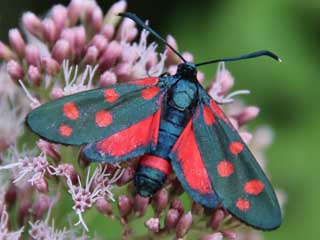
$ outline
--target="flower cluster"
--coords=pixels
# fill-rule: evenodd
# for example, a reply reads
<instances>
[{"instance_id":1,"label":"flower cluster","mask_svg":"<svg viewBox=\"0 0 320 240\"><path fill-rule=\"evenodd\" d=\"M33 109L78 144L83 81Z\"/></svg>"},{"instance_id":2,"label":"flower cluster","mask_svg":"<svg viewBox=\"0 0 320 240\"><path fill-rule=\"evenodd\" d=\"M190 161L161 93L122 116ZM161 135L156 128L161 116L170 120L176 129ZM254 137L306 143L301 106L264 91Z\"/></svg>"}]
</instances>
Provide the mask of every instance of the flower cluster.
<instances>
[{"instance_id":1,"label":"flower cluster","mask_svg":"<svg viewBox=\"0 0 320 240\"><path fill-rule=\"evenodd\" d=\"M161 190L151 199L135 195L132 182L138 159L133 159L124 165L100 164L94 166L78 155L75 150L39 139L35 144L30 132L24 130L23 122L27 113L32 109L48 101L79 92L120 82L124 82L147 76L157 76L164 72L171 74L175 72L180 61L168 47L161 53L157 53L157 43L147 43L148 31L139 32L133 21L126 19L121 20L117 15L126 10L127 1L121 0L112 5L105 15L94 0L71 0L68 6L58 5L54 6L43 19L30 12L25 13L22 18L22 29L14 28L9 31L9 44L0 41L0 57L4 63L0 68L0 108L1 112L0 121L0 175L9 174L7 182L3 180L0 192L0 239L20 239L22 233L28 235L33 239L88 239L81 232L82 228L71 228L68 221L59 220L59 230L54 227L55 214L67 214L59 212L59 203L67 200L74 202L68 215L68 219L78 218L76 225L80 224L86 231L96 232L95 228L86 223L84 214L94 206L99 213L122 224L122 237L129 239L151 239L157 236L174 236L178 240L187 235L194 239L210 240L231 239L258 239L249 237L259 234L248 228L238 229L242 224L235 219L224 209L220 207L211 211L193 202L188 206L185 193L176 177L172 175ZM235 95L249 93L243 90L228 94L234 83L234 79L223 63L219 63L218 71L207 91L218 103L232 103L224 107L227 115L242 137L249 145L262 166L266 165L264 151L272 141L272 131L266 127L260 127L252 134L245 128L246 124L258 116L259 108L254 106L246 106L242 103L233 99ZM145 235L141 236L136 233L138 218L144 222ZM167 36L167 42L177 50L177 44L173 36ZM192 54L185 52L181 54L188 62L193 60ZM203 84L205 77L203 72L198 72L198 80ZM279 197L284 203L283 192ZM8 225L9 220L16 225ZM91 174L90 167L95 169ZM19 229L14 232L13 227Z\"/></svg>"}]
</instances>

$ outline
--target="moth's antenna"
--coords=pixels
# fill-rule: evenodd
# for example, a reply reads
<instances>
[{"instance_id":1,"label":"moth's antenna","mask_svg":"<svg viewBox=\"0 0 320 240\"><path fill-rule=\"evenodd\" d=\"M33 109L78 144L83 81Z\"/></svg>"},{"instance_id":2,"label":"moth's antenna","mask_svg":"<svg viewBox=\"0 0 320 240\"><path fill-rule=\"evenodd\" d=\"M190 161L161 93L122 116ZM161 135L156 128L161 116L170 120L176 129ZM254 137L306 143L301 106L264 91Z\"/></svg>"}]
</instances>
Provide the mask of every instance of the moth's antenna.
<instances>
[{"instance_id":1,"label":"moth's antenna","mask_svg":"<svg viewBox=\"0 0 320 240\"><path fill-rule=\"evenodd\" d=\"M178 51L174 49L171 45L167 43L165 39L164 39L156 32L144 23L142 19L141 19L136 15L133 13L127 12L123 12L125 13L119 13L119 16L124 17L126 17L132 20L138 25L144 29L145 29L148 31L155 37L170 48L182 61L186 63L187 62Z\"/></svg>"},{"instance_id":2,"label":"moth's antenna","mask_svg":"<svg viewBox=\"0 0 320 240\"><path fill-rule=\"evenodd\" d=\"M195 65L195 66L199 66L213 63L220 62L224 62L241 60L246 59L259 57L263 56L267 56L272 58L280 62L282 62L282 59L277 56L277 55L270 51L266 50L262 50L254 52L248 54L242 55L238 57L226 58L224 58L208 61L196 64Z\"/></svg>"}]
</instances>

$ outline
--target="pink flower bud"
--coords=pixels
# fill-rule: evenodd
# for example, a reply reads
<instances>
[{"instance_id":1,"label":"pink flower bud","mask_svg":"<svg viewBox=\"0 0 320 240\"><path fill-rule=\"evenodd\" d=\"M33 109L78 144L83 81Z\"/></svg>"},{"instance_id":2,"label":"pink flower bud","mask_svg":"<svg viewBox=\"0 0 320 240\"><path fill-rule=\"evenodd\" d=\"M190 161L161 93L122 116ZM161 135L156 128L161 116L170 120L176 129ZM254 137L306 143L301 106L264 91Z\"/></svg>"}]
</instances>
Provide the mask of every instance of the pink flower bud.
<instances>
[{"instance_id":1,"label":"pink flower bud","mask_svg":"<svg viewBox=\"0 0 320 240\"><path fill-rule=\"evenodd\" d=\"M97 60L99 52L97 48L94 46L90 46L87 50L85 55L83 59L83 62L86 64L93 65Z\"/></svg>"},{"instance_id":2,"label":"pink flower bud","mask_svg":"<svg viewBox=\"0 0 320 240\"><path fill-rule=\"evenodd\" d=\"M20 226L24 225L26 220L27 220L29 215L30 215L31 203L30 204L29 200L26 200L22 199L18 207L18 221Z\"/></svg>"},{"instance_id":3,"label":"pink flower bud","mask_svg":"<svg viewBox=\"0 0 320 240\"><path fill-rule=\"evenodd\" d=\"M225 217L224 211L220 209L216 209L218 210L215 210L211 217L211 218L208 223L208 227L209 226L214 230L218 229L222 222Z\"/></svg>"},{"instance_id":4,"label":"pink flower bud","mask_svg":"<svg viewBox=\"0 0 320 240\"><path fill-rule=\"evenodd\" d=\"M151 218L147 220L147 222L146 220L144 224L147 229L152 232L155 233L159 232L160 228L160 222L159 218Z\"/></svg>"},{"instance_id":5,"label":"pink flower bud","mask_svg":"<svg viewBox=\"0 0 320 240\"><path fill-rule=\"evenodd\" d=\"M78 175L73 165L71 164L65 163L67 164L62 164L58 165L58 169L60 173L60 175L62 175L70 179L73 184L77 184L78 182Z\"/></svg>"},{"instance_id":6,"label":"pink flower bud","mask_svg":"<svg viewBox=\"0 0 320 240\"><path fill-rule=\"evenodd\" d=\"M35 182L35 186L38 191L38 192L43 193L48 193L49 189L48 191L48 183L46 179L42 177L40 178L38 178Z\"/></svg>"},{"instance_id":7,"label":"pink flower bud","mask_svg":"<svg viewBox=\"0 0 320 240\"><path fill-rule=\"evenodd\" d=\"M117 78L116 74L112 72L107 70L107 71L104 72L100 77L100 82L99 80L100 87L105 87L109 85L114 84L117 82ZM123 176L123 180L127 180L127 178L124 178ZM128 180L129 181L133 178L129 179ZM130 175L130 177L134 177L132 176ZM126 177L128 176L127 174ZM121 177L120 179L122 179Z\"/></svg>"},{"instance_id":8,"label":"pink flower bud","mask_svg":"<svg viewBox=\"0 0 320 240\"><path fill-rule=\"evenodd\" d=\"M112 207L109 203L108 201L103 198L101 198L97 200L95 204L97 210L102 213L112 217L113 213L112 211Z\"/></svg>"},{"instance_id":9,"label":"pink flower bud","mask_svg":"<svg viewBox=\"0 0 320 240\"><path fill-rule=\"evenodd\" d=\"M109 9L109 10L105 16L104 21L104 23L108 24L112 24L114 26L117 24L120 19L118 16L119 13L125 12L125 11L127 7L127 2L124 0L120 0L112 5Z\"/></svg>"},{"instance_id":10,"label":"pink flower bud","mask_svg":"<svg viewBox=\"0 0 320 240\"><path fill-rule=\"evenodd\" d=\"M171 208L178 210L178 211L181 215L182 213L183 215L184 209L182 202L177 198L176 198L171 202L170 207Z\"/></svg>"},{"instance_id":11,"label":"pink flower bud","mask_svg":"<svg viewBox=\"0 0 320 240\"><path fill-rule=\"evenodd\" d=\"M26 59L28 64L31 65L35 66L40 68L40 55L39 51L37 47L33 45L28 45L26 48Z\"/></svg>"},{"instance_id":12,"label":"pink flower bud","mask_svg":"<svg viewBox=\"0 0 320 240\"><path fill-rule=\"evenodd\" d=\"M70 25L75 25L78 20L81 14L84 4L83 0L71 0L71 1L68 7L67 6L68 17Z\"/></svg>"},{"instance_id":13,"label":"pink flower bud","mask_svg":"<svg viewBox=\"0 0 320 240\"><path fill-rule=\"evenodd\" d=\"M41 21L34 13L30 12L25 12L27 13L23 14L22 21L24 28L31 33L37 37L41 39L42 39L43 33L43 26Z\"/></svg>"},{"instance_id":14,"label":"pink flower bud","mask_svg":"<svg viewBox=\"0 0 320 240\"><path fill-rule=\"evenodd\" d=\"M49 196L44 194L40 194L36 200L32 208L32 211L36 219L40 219L46 214L50 207L50 200Z\"/></svg>"},{"instance_id":15,"label":"pink flower bud","mask_svg":"<svg viewBox=\"0 0 320 240\"><path fill-rule=\"evenodd\" d=\"M189 210L189 212L182 216L179 220L176 227L176 236L179 237L183 237L189 230L192 224L192 214Z\"/></svg>"},{"instance_id":16,"label":"pink flower bud","mask_svg":"<svg viewBox=\"0 0 320 240\"><path fill-rule=\"evenodd\" d=\"M132 70L132 65L129 63L121 63L116 66L114 70L115 74L120 78L118 79L125 80L129 80L131 76Z\"/></svg>"},{"instance_id":17,"label":"pink flower bud","mask_svg":"<svg viewBox=\"0 0 320 240\"><path fill-rule=\"evenodd\" d=\"M52 76L58 74L60 70L60 66L58 62L52 58L50 57L45 57L41 59L42 66L43 64L45 69L45 70L47 74Z\"/></svg>"},{"instance_id":18,"label":"pink flower bud","mask_svg":"<svg viewBox=\"0 0 320 240\"><path fill-rule=\"evenodd\" d=\"M162 188L161 190L157 192L155 196L153 198L153 202L152 200L153 207L155 211L155 213L158 217L166 208L168 203L169 195L168 191L166 189Z\"/></svg>"},{"instance_id":19,"label":"pink flower bud","mask_svg":"<svg viewBox=\"0 0 320 240\"><path fill-rule=\"evenodd\" d=\"M43 31L44 39L51 44L52 44L57 40L58 36L58 32L55 24L53 20L49 18L43 21Z\"/></svg>"},{"instance_id":20,"label":"pink flower bud","mask_svg":"<svg viewBox=\"0 0 320 240\"><path fill-rule=\"evenodd\" d=\"M104 25L103 25L101 30L101 34L109 40L112 39L113 35L114 37L115 30L114 26L111 24L106 24Z\"/></svg>"},{"instance_id":21,"label":"pink flower bud","mask_svg":"<svg viewBox=\"0 0 320 240\"><path fill-rule=\"evenodd\" d=\"M0 58L5 60L8 61L15 58L15 54L13 53L9 47L2 42L0 40Z\"/></svg>"},{"instance_id":22,"label":"pink flower bud","mask_svg":"<svg viewBox=\"0 0 320 240\"><path fill-rule=\"evenodd\" d=\"M100 69L104 70L108 68L109 68L115 64L121 55L122 53L122 48L118 41L111 41L103 53L99 61L100 63Z\"/></svg>"},{"instance_id":23,"label":"pink flower bud","mask_svg":"<svg viewBox=\"0 0 320 240\"><path fill-rule=\"evenodd\" d=\"M229 240L234 240L238 239L238 235L235 231L231 230L225 230L223 231L222 232L223 236L226 238L231 239Z\"/></svg>"},{"instance_id":24,"label":"pink flower bud","mask_svg":"<svg viewBox=\"0 0 320 240\"><path fill-rule=\"evenodd\" d=\"M75 27L74 30L75 51L77 55L77 56L81 56L84 50L84 49L86 42L86 35L85 28L82 26L77 26L79 27Z\"/></svg>"},{"instance_id":25,"label":"pink flower bud","mask_svg":"<svg viewBox=\"0 0 320 240\"><path fill-rule=\"evenodd\" d=\"M197 79L200 84L203 84L205 79L205 76L203 72L199 71L197 73Z\"/></svg>"},{"instance_id":26,"label":"pink flower bud","mask_svg":"<svg viewBox=\"0 0 320 240\"><path fill-rule=\"evenodd\" d=\"M241 112L234 116L233 117L237 119L238 124L241 126L256 118L259 112L259 108L255 106L251 106L244 108Z\"/></svg>"},{"instance_id":27,"label":"pink flower bud","mask_svg":"<svg viewBox=\"0 0 320 240\"><path fill-rule=\"evenodd\" d=\"M189 62L193 62L194 60L194 59L193 55L189 52L183 52L182 55L185 60Z\"/></svg>"},{"instance_id":28,"label":"pink flower bud","mask_svg":"<svg viewBox=\"0 0 320 240\"><path fill-rule=\"evenodd\" d=\"M177 65L172 65L170 66L169 66L167 71L170 75L174 75L177 71Z\"/></svg>"},{"instance_id":29,"label":"pink flower bud","mask_svg":"<svg viewBox=\"0 0 320 240\"><path fill-rule=\"evenodd\" d=\"M50 93L50 98L51 100L55 100L60 98L64 96L64 92L62 88L60 87L53 87L52 91Z\"/></svg>"},{"instance_id":30,"label":"pink flower bud","mask_svg":"<svg viewBox=\"0 0 320 240\"><path fill-rule=\"evenodd\" d=\"M91 22L93 29L95 32L99 32L101 30L103 23L103 13L101 9L99 8L101 7L96 7L93 11L91 17Z\"/></svg>"},{"instance_id":31,"label":"pink flower bud","mask_svg":"<svg viewBox=\"0 0 320 240\"><path fill-rule=\"evenodd\" d=\"M39 67L31 66L33 65L29 66L28 71L28 75L33 85L38 86L40 85L42 78L42 76L38 68Z\"/></svg>"},{"instance_id":32,"label":"pink flower bud","mask_svg":"<svg viewBox=\"0 0 320 240\"><path fill-rule=\"evenodd\" d=\"M25 55L25 49L26 45L24 40L19 30L15 28L16 29L13 29L9 30L9 41L11 46L20 58L23 58Z\"/></svg>"},{"instance_id":33,"label":"pink flower bud","mask_svg":"<svg viewBox=\"0 0 320 240\"><path fill-rule=\"evenodd\" d=\"M171 65L175 65L179 63L180 62L180 58L169 48L166 45L166 52L165 50L166 56L166 65L170 66ZM168 35L166 39L166 40L174 49L178 50L178 47L175 39L172 35Z\"/></svg>"},{"instance_id":34,"label":"pink flower bud","mask_svg":"<svg viewBox=\"0 0 320 240\"><path fill-rule=\"evenodd\" d=\"M180 217L180 213L175 209L169 209L166 215L165 220L165 228L168 230L175 228L177 224Z\"/></svg>"},{"instance_id":35,"label":"pink flower bud","mask_svg":"<svg viewBox=\"0 0 320 240\"><path fill-rule=\"evenodd\" d=\"M7 206L7 207L11 208L10 207L15 204L17 197L17 189L16 187L12 182L8 187L5 194L5 202Z\"/></svg>"},{"instance_id":36,"label":"pink flower bud","mask_svg":"<svg viewBox=\"0 0 320 240\"><path fill-rule=\"evenodd\" d=\"M120 178L117 182L117 184L121 186L126 184L133 179L135 173L135 169L133 167L129 166L128 166Z\"/></svg>"},{"instance_id":37,"label":"pink flower bud","mask_svg":"<svg viewBox=\"0 0 320 240\"><path fill-rule=\"evenodd\" d=\"M133 208L136 213L137 216L143 216L148 206L149 202L150 199L147 197L143 197L139 195L136 195L134 198L133 204Z\"/></svg>"},{"instance_id":38,"label":"pink flower bud","mask_svg":"<svg viewBox=\"0 0 320 240\"><path fill-rule=\"evenodd\" d=\"M50 16L55 24L56 28L58 31L59 32L65 27L67 19L67 8L62 5L56 5L52 8Z\"/></svg>"},{"instance_id":39,"label":"pink flower bud","mask_svg":"<svg viewBox=\"0 0 320 240\"><path fill-rule=\"evenodd\" d=\"M121 195L120 197L119 195L118 202L118 207L120 215L122 218L126 218L131 212L132 208L132 204L130 199L125 195Z\"/></svg>"},{"instance_id":40,"label":"pink flower bud","mask_svg":"<svg viewBox=\"0 0 320 240\"><path fill-rule=\"evenodd\" d=\"M200 238L199 240L223 240L224 238L222 234L223 233L217 232L213 234L206 235Z\"/></svg>"},{"instance_id":41,"label":"pink flower bud","mask_svg":"<svg viewBox=\"0 0 320 240\"><path fill-rule=\"evenodd\" d=\"M10 60L7 64L7 71L9 75L10 75L12 79L17 80L22 79L24 76L24 72L22 68L18 62L14 60Z\"/></svg>"},{"instance_id":42,"label":"pink flower bud","mask_svg":"<svg viewBox=\"0 0 320 240\"><path fill-rule=\"evenodd\" d=\"M100 34L95 34L90 43L90 45L92 45L96 47L99 52L104 51L108 44L108 40L104 36Z\"/></svg>"},{"instance_id":43,"label":"pink flower bud","mask_svg":"<svg viewBox=\"0 0 320 240\"><path fill-rule=\"evenodd\" d=\"M52 57L57 61L60 63L62 63L62 61L69 58L71 53L71 49L70 45L68 41L63 39L61 39L57 41L53 48L52 53Z\"/></svg>"},{"instance_id":44,"label":"pink flower bud","mask_svg":"<svg viewBox=\"0 0 320 240\"><path fill-rule=\"evenodd\" d=\"M46 154L47 155L51 157L56 161L54 162L59 162L61 160L61 156L57 149L56 150L56 146L53 144L44 140L41 139L36 142L38 143L36 143L40 150Z\"/></svg>"}]
</instances>

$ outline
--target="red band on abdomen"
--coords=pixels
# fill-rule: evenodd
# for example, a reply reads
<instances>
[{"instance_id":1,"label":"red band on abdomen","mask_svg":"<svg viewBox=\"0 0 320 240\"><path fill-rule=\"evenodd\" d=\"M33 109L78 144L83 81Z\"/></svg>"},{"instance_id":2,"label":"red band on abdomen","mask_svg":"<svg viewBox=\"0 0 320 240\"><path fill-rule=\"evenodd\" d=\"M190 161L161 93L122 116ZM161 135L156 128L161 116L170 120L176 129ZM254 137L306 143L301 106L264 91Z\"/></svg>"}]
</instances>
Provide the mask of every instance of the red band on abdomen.
<instances>
[{"instance_id":1,"label":"red band on abdomen","mask_svg":"<svg viewBox=\"0 0 320 240\"><path fill-rule=\"evenodd\" d=\"M167 175L168 175L172 172L172 168L170 163L166 160L160 157L155 156L151 155L144 155L141 159L139 163L140 164L144 166L150 167L158 170Z\"/></svg>"}]
</instances>

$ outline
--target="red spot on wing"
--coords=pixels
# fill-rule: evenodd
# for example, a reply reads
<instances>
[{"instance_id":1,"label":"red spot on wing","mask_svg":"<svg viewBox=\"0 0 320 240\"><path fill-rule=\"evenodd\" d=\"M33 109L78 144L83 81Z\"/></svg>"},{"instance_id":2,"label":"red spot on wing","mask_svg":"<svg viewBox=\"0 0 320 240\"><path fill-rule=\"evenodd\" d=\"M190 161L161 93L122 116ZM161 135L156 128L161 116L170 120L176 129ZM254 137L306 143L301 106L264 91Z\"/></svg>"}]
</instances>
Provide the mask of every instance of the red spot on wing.
<instances>
[{"instance_id":1,"label":"red spot on wing","mask_svg":"<svg viewBox=\"0 0 320 240\"><path fill-rule=\"evenodd\" d=\"M157 143L160 121L161 110L159 109L156 113L137 123L102 140L96 143L97 150L101 152L112 156L119 157L128 154L138 147L146 146L147 144L151 142L155 145Z\"/></svg>"},{"instance_id":2,"label":"red spot on wing","mask_svg":"<svg viewBox=\"0 0 320 240\"><path fill-rule=\"evenodd\" d=\"M251 180L247 182L246 183L244 187L245 192L252 195L258 195L262 192L264 188L264 184L259 180L255 179L256 180Z\"/></svg>"},{"instance_id":3,"label":"red spot on wing","mask_svg":"<svg viewBox=\"0 0 320 240\"><path fill-rule=\"evenodd\" d=\"M167 175L168 175L172 172L172 168L170 163L166 160L160 157L155 156L151 155L144 155L141 159L139 163L140 164L144 166L150 167L158 170Z\"/></svg>"},{"instance_id":4,"label":"red spot on wing","mask_svg":"<svg viewBox=\"0 0 320 240\"><path fill-rule=\"evenodd\" d=\"M58 130L60 135L66 137L70 137L73 131L73 129L69 126L65 124L64 124L60 125L60 126Z\"/></svg>"},{"instance_id":5,"label":"red spot on wing","mask_svg":"<svg viewBox=\"0 0 320 240\"><path fill-rule=\"evenodd\" d=\"M211 106L214 113L219 117L225 121L228 122L228 119L224 113L221 109L216 103L214 100L210 100L210 106Z\"/></svg>"},{"instance_id":6,"label":"red spot on wing","mask_svg":"<svg viewBox=\"0 0 320 240\"><path fill-rule=\"evenodd\" d=\"M230 161L225 160L218 162L217 168L218 174L222 177L228 177L233 174L234 170L234 166L233 165Z\"/></svg>"},{"instance_id":7,"label":"red spot on wing","mask_svg":"<svg viewBox=\"0 0 320 240\"><path fill-rule=\"evenodd\" d=\"M106 89L104 93L105 101L111 103L116 101L119 97L118 93L113 89L111 87L110 89Z\"/></svg>"},{"instance_id":8,"label":"red spot on wing","mask_svg":"<svg viewBox=\"0 0 320 240\"><path fill-rule=\"evenodd\" d=\"M110 113L105 110L100 110L102 111L97 112L95 116L95 120L97 125L100 127L106 127L112 123L112 117L111 113Z\"/></svg>"},{"instance_id":9,"label":"red spot on wing","mask_svg":"<svg viewBox=\"0 0 320 240\"><path fill-rule=\"evenodd\" d=\"M69 103L65 103L63 107L63 112L64 116L68 117L67 118L71 120L75 120L79 118L79 111L75 103L73 102L67 102Z\"/></svg>"},{"instance_id":10,"label":"red spot on wing","mask_svg":"<svg viewBox=\"0 0 320 240\"><path fill-rule=\"evenodd\" d=\"M141 92L142 97L146 100L149 100L153 98L159 93L160 89L160 87L156 86L152 86L154 87L150 87L143 90Z\"/></svg>"},{"instance_id":11,"label":"red spot on wing","mask_svg":"<svg viewBox=\"0 0 320 240\"><path fill-rule=\"evenodd\" d=\"M213 192L210 180L198 148L192 126L192 121L190 120L177 141L173 148L173 152L176 152L178 162L179 162L186 181L191 188L203 194L207 194Z\"/></svg>"},{"instance_id":12,"label":"red spot on wing","mask_svg":"<svg viewBox=\"0 0 320 240\"><path fill-rule=\"evenodd\" d=\"M215 119L214 115L211 110L208 106L204 106L203 109L203 114L204 120L207 125L211 125L215 123L216 120Z\"/></svg>"},{"instance_id":13,"label":"red spot on wing","mask_svg":"<svg viewBox=\"0 0 320 240\"><path fill-rule=\"evenodd\" d=\"M236 155L242 152L244 147L242 143L240 142L232 142L229 147L230 152L235 155Z\"/></svg>"},{"instance_id":14,"label":"red spot on wing","mask_svg":"<svg viewBox=\"0 0 320 240\"><path fill-rule=\"evenodd\" d=\"M250 209L250 204L249 200L244 200L246 199L239 198L236 203L237 208L242 211L246 211Z\"/></svg>"},{"instance_id":15,"label":"red spot on wing","mask_svg":"<svg viewBox=\"0 0 320 240\"><path fill-rule=\"evenodd\" d=\"M139 85L154 85L158 83L159 79L156 77L152 77L150 78L146 78L133 81L129 82L132 84Z\"/></svg>"}]
</instances>

